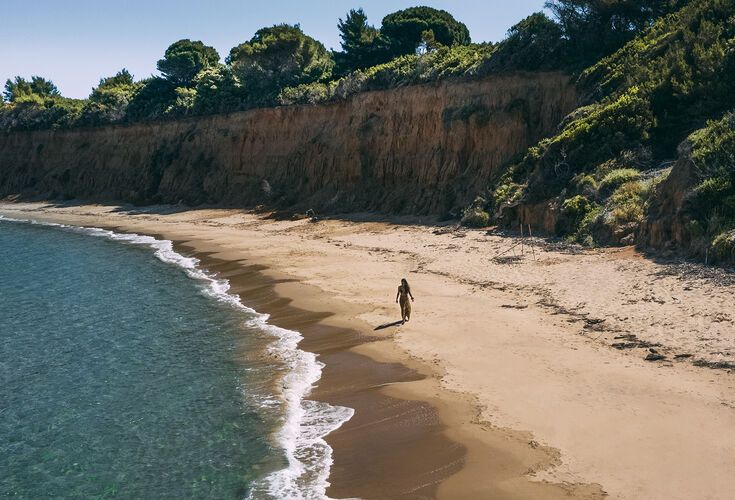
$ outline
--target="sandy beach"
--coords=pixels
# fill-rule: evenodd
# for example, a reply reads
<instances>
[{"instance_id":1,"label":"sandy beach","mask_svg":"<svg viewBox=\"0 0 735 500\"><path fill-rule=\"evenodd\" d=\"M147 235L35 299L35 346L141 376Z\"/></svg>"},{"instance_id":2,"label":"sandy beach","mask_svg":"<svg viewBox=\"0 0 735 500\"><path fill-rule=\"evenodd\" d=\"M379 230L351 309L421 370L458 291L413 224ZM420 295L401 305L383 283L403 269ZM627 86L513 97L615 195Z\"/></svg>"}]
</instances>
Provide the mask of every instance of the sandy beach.
<instances>
[{"instance_id":1,"label":"sandy beach","mask_svg":"<svg viewBox=\"0 0 735 500\"><path fill-rule=\"evenodd\" d=\"M355 408L355 417L326 439L335 451L328 495L337 498L601 498L730 498L735 488L735 299L735 276L719 270L691 264L658 261L631 248L584 250L544 240L499 235L485 230L467 230L418 218L379 220L363 214L318 221L279 219L241 210L8 203L0 205L0 215L110 228L173 240L178 252L199 257L206 268L229 280L246 305L271 315L271 323L303 332L303 349L318 353L326 368L312 398ZM401 277L409 280L416 300L411 321L401 326L395 295Z\"/></svg>"}]
</instances>

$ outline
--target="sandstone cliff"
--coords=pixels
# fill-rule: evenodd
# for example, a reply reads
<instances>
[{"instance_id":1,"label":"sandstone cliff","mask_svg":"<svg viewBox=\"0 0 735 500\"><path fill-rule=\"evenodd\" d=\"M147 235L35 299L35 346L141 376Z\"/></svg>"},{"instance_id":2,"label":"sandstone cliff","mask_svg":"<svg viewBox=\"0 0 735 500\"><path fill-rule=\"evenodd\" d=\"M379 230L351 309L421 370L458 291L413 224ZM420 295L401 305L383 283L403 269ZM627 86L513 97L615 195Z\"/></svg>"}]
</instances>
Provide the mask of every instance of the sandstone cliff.
<instances>
[{"instance_id":1,"label":"sandstone cliff","mask_svg":"<svg viewBox=\"0 0 735 500\"><path fill-rule=\"evenodd\" d=\"M261 203L333 211L378 210L387 212L445 214L457 211L487 185L501 165L550 132L577 103L576 91L567 76L557 73L501 75L473 82L447 82L360 94L348 100L325 105L281 107L175 121L82 129L21 132L0 137L0 197L13 194L141 203L213 203L246 207Z\"/></svg>"}]
</instances>

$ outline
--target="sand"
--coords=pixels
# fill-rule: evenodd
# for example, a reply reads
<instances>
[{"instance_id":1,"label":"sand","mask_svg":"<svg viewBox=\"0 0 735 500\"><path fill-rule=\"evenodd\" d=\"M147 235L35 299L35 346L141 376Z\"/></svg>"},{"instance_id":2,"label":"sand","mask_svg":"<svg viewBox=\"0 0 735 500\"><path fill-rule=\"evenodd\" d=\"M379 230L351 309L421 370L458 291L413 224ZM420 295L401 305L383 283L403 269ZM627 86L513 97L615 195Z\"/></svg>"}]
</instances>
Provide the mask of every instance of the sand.
<instances>
[{"instance_id":1,"label":"sand","mask_svg":"<svg viewBox=\"0 0 735 500\"><path fill-rule=\"evenodd\" d=\"M200 257L207 267L229 279L247 304L272 315L273 323L304 332L303 348L319 353L327 368L312 397L356 408L355 418L327 438L335 451L329 496L376 498L593 498L607 494L614 498L730 498L735 488L735 364L734 279L728 274L699 266L658 262L631 249L579 250L539 240L526 240L522 255L518 238L458 229L415 218L378 221L367 215L320 221L278 220L238 210L167 207L137 208L82 205L3 204L0 213L14 217L44 219L151 234L174 240L180 251ZM401 276L408 278L416 298L410 323L379 328L400 319L395 294ZM652 350L666 357L658 361L643 360Z\"/></svg>"}]
</instances>

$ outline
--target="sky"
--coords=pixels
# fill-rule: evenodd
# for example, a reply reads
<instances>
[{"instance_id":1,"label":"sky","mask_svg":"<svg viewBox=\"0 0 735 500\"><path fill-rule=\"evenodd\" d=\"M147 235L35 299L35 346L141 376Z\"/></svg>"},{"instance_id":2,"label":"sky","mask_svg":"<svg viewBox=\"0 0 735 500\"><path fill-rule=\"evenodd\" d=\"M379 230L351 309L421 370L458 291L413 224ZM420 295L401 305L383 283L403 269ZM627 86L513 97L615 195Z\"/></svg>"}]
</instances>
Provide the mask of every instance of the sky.
<instances>
[{"instance_id":1,"label":"sky","mask_svg":"<svg viewBox=\"0 0 735 500\"><path fill-rule=\"evenodd\" d=\"M363 7L371 24L378 26L386 14L411 6L424 5L446 10L468 26L474 42L502 40L508 28L532 13L543 9L544 0L465 0L443 1L421 0L408 1L386 0L212 0L208 1L186 0L0 0L0 82L18 75L28 78L33 74L52 79L64 96L79 98L87 97L100 78L113 75L125 66L138 80L156 73L156 62L172 42L184 38L199 40L216 48L223 59L232 47L250 39L259 28L285 22L292 24L299 23L305 33L321 41L328 48L340 49L337 21L352 8Z\"/></svg>"}]
</instances>

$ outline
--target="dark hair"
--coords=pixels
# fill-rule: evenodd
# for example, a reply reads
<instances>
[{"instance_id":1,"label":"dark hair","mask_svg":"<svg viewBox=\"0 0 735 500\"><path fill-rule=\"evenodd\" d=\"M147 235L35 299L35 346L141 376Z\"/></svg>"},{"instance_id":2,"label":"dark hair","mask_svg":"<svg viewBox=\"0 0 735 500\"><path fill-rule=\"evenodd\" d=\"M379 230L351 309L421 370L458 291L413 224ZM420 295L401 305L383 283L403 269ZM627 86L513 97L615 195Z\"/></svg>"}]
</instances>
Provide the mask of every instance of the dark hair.
<instances>
[{"instance_id":1,"label":"dark hair","mask_svg":"<svg viewBox=\"0 0 735 500\"><path fill-rule=\"evenodd\" d=\"M401 281L402 286L406 286L405 287L406 292L410 294L411 292L410 286L405 278L402 278Z\"/></svg>"}]
</instances>

